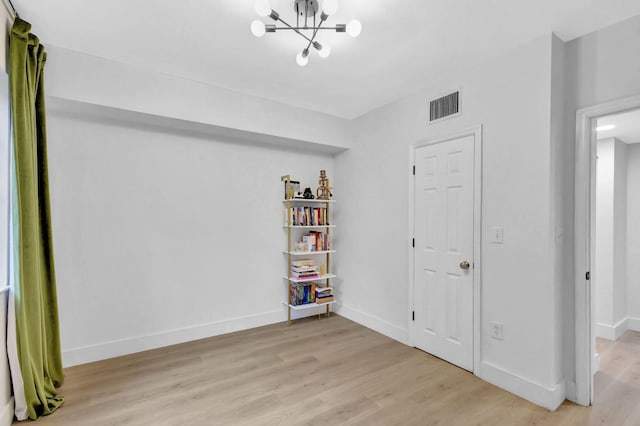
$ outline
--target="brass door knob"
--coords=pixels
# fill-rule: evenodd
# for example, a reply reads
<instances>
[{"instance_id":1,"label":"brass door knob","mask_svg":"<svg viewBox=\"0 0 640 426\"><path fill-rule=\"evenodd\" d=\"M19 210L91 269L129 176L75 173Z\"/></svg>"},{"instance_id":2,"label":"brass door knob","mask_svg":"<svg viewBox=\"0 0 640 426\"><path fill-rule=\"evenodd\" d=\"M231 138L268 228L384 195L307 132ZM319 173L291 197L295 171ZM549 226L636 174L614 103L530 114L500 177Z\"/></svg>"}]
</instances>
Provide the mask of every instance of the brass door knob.
<instances>
[{"instance_id":1,"label":"brass door knob","mask_svg":"<svg viewBox=\"0 0 640 426\"><path fill-rule=\"evenodd\" d=\"M470 268L470 264L467 260L460 262L459 267L464 270L468 270Z\"/></svg>"}]
</instances>

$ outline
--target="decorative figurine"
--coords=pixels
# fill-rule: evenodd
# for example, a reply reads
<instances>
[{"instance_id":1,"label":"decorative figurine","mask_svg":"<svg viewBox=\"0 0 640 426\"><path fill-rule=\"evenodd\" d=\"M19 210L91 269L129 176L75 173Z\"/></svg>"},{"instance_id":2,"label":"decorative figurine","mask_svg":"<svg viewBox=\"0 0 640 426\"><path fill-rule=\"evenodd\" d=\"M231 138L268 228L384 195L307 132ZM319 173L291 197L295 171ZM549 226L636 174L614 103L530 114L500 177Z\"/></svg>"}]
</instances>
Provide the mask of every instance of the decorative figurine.
<instances>
[{"instance_id":1,"label":"decorative figurine","mask_svg":"<svg viewBox=\"0 0 640 426\"><path fill-rule=\"evenodd\" d=\"M329 200L332 195L331 188L329 184L329 180L326 174L326 170L320 170L319 186L317 190L317 200Z\"/></svg>"},{"instance_id":2,"label":"decorative figurine","mask_svg":"<svg viewBox=\"0 0 640 426\"><path fill-rule=\"evenodd\" d=\"M291 199L295 196L294 195L291 184L291 179L290 175L283 175L285 176L281 176L281 181L284 181L284 191L285 189L284 195L284 199L286 200Z\"/></svg>"},{"instance_id":3,"label":"decorative figurine","mask_svg":"<svg viewBox=\"0 0 640 426\"><path fill-rule=\"evenodd\" d=\"M304 193L303 195L304 199L313 199L315 198L310 188L311 187L307 187L306 189L305 187Z\"/></svg>"},{"instance_id":4,"label":"decorative figurine","mask_svg":"<svg viewBox=\"0 0 640 426\"><path fill-rule=\"evenodd\" d=\"M298 181L291 180L290 175L281 176L281 181L284 181L285 189L285 200L297 198L303 198L303 194L299 191L300 189L300 182Z\"/></svg>"},{"instance_id":5,"label":"decorative figurine","mask_svg":"<svg viewBox=\"0 0 640 426\"><path fill-rule=\"evenodd\" d=\"M302 192L300 192L300 182L291 180L290 182L293 195L292 199L293 198L299 199L303 198Z\"/></svg>"}]
</instances>

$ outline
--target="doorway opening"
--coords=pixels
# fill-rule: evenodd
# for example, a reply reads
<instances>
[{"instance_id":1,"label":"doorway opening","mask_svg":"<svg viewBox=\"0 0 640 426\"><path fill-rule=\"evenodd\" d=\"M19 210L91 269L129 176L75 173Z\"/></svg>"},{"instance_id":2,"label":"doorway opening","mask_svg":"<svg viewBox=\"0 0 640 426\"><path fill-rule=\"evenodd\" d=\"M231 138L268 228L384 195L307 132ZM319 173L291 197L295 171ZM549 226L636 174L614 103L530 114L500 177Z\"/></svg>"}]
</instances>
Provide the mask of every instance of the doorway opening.
<instances>
[{"instance_id":1,"label":"doorway opening","mask_svg":"<svg viewBox=\"0 0 640 426\"><path fill-rule=\"evenodd\" d=\"M587 406L598 400L598 395L615 392L615 384L625 387L623 370L633 367L619 361L626 356L630 362L640 357L640 268L633 261L640 253L640 205L640 96L629 98L579 110L577 116L575 193L575 245L576 265L575 299L576 361L576 402Z\"/></svg>"},{"instance_id":2,"label":"doorway opening","mask_svg":"<svg viewBox=\"0 0 640 426\"><path fill-rule=\"evenodd\" d=\"M640 265L633 260L640 257L640 201L640 108L625 112L596 118L596 139L595 232L593 239L594 261L593 268L594 304L593 335L595 342L595 352L592 360L594 400L598 401L605 390L612 390L625 379L619 379L612 382L610 378L619 376L632 365L624 361L628 357L630 362L640 357Z\"/></svg>"}]
</instances>

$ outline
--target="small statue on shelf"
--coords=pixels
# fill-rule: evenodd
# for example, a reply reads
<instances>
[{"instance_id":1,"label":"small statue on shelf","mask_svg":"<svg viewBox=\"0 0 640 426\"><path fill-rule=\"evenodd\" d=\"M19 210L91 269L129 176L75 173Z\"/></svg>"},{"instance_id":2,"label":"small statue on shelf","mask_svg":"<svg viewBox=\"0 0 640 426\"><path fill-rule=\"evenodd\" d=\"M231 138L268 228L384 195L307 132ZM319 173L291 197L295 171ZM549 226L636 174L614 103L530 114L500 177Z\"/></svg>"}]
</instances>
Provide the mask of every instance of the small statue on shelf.
<instances>
[{"instance_id":1,"label":"small statue on shelf","mask_svg":"<svg viewBox=\"0 0 640 426\"><path fill-rule=\"evenodd\" d=\"M303 196L304 199L314 199L314 196L312 192L310 187L306 187L308 188L305 188Z\"/></svg>"},{"instance_id":2,"label":"small statue on shelf","mask_svg":"<svg viewBox=\"0 0 640 426\"><path fill-rule=\"evenodd\" d=\"M281 176L281 181L284 181L284 198L285 200L292 199L293 197L293 193L291 185L291 179L290 175L283 175L285 176Z\"/></svg>"},{"instance_id":3,"label":"small statue on shelf","mask_svg":"<svg viewBox=\"0 0 640 426\"><path fill-rule=\"evenodd\" d=\"M317 200L329 200L332 195L331 188L329 184L329 180L324 169L320 171L319 186L317 192Z\"/></svg>"}]
</instances>

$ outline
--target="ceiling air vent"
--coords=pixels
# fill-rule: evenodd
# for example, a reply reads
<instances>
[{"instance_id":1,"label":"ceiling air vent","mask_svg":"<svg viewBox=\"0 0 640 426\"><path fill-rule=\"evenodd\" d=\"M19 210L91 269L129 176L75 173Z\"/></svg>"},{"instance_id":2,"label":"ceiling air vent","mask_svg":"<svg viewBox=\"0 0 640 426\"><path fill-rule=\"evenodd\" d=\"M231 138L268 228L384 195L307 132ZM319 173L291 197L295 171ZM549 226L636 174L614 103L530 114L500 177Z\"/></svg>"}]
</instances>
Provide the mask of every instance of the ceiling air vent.
<instances>
[{"instance_id":1,"label":"ceiling air vent","mask_svg":"<svg viewBox=\"0 0 640 426\"><path fill-rule=\"evenodd\" d=\"M430 117L429 122L433 122L450 116L459 114L459 91L455 92L431 101L430 104Z\"/></svg>"}]
</instances>

